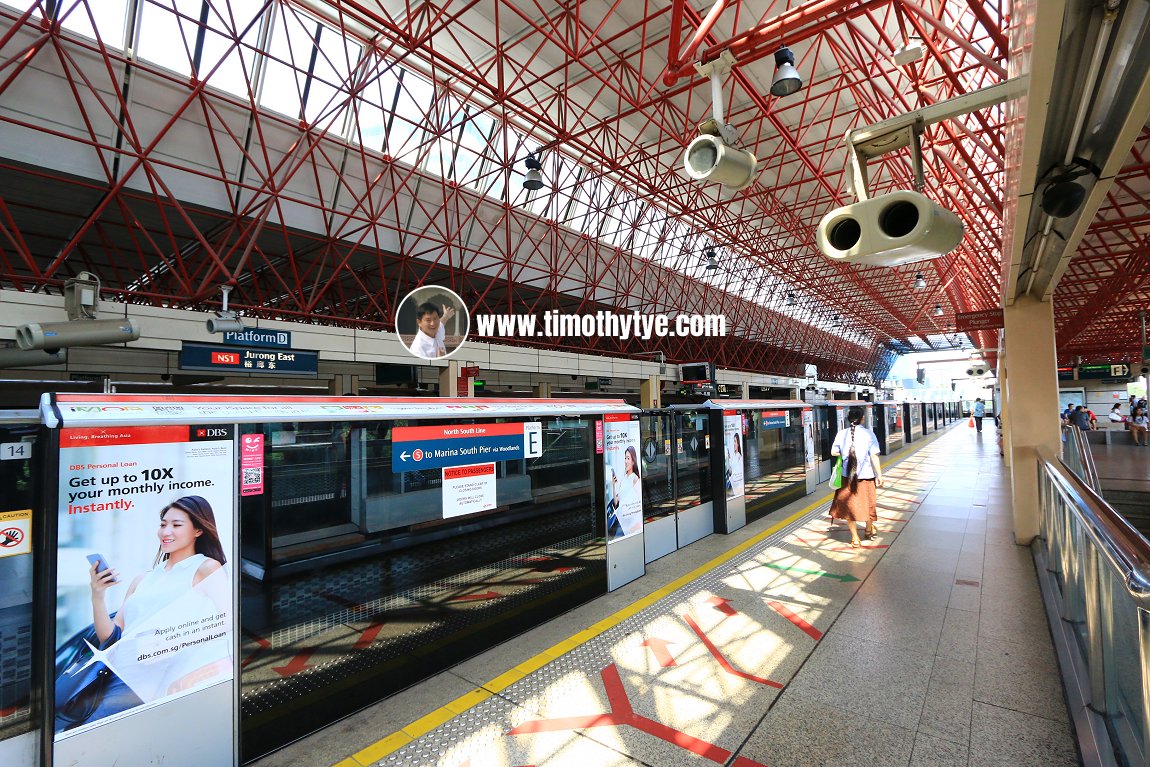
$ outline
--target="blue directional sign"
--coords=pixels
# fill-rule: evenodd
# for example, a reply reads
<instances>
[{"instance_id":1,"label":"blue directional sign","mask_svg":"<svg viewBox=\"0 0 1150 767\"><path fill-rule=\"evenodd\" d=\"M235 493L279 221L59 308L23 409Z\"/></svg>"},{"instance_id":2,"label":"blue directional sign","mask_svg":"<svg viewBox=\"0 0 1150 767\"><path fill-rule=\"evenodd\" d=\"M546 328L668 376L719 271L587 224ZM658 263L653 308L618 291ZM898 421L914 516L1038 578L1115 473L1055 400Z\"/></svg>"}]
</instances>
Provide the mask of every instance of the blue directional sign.
<instances>
[{"instance_id":1,"label":"blue directional sign","mask_svg":"<svg viewBox=\"0 0 1150 767\"><path fill-rule=\"evenodd\" d=\"M539 457L542 453L542 435L540 423L495 423L461 424L409 427L395 427L392 432L392 471L397 472L430 469L523 459L527 457Z\"/></svg>"}]
</instances>

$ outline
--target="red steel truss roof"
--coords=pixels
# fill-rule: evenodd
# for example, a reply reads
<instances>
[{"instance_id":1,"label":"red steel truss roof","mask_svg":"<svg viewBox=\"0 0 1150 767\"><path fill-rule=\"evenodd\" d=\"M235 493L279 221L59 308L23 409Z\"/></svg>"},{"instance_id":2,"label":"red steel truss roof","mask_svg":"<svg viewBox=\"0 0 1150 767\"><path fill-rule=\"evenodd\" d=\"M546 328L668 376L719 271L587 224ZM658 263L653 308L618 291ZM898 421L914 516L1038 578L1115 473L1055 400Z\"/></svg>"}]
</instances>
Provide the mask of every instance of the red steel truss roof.
<instances>
[{"instance_id":1,"label":"red steel truss roof","mask_svg":"<svg viewBox=\"0 0 1150 767\"><path fill-rule=\"evenodd\" d=\"M60 291L63 280L83 270L99 274L106 299L205 311L218 307L220 284L234 285L229 302L246 316L391 330L396 303L421 283L445 284L463 296L473 313L633 311L727 315L730 335L724 340L490 339L617 356L661 350L671 362L710 358L722 367L795 375L812 361L823 378L872 383L883 378L896 352L963 345L994 348L998 334L953 335L955 314L999 307L1003 302L1004 105L927 126L923 139L926 194L963 217L967 232L958 250L941 258L891 269L830 262L814 246L815 225L828 210L854 201L845 172L845 132L990 86L1007 79L1009 45L1005 2L887 0L784 2L720 1L701 11L685 2L446 0L440 2L240 0L41 0L21 9L0 7L0 283L22 291ZM1147 137L1144 131L1054 295L1060 355L1130 359L1140 345L1135 311L1147 299ZM692 67L728 48L739 62L723 83L723 111L762 169L751 186L734 194L689 180L681 170L683 150L712 111L710 83ZM913 170L905 150L870 162L871 193L912 187ZM806 85L791 97L770 96L774 53L782 44L792 49ZM525 158L533 151L542 163L545 187L532 194L522 188ZM903 68L890 53L913 35L922 41L926 57ZM709 245L719 254L719 269L706 270L701 253ZM134 10L113 23L108 8Z\"/></svg>"}]
</instances>

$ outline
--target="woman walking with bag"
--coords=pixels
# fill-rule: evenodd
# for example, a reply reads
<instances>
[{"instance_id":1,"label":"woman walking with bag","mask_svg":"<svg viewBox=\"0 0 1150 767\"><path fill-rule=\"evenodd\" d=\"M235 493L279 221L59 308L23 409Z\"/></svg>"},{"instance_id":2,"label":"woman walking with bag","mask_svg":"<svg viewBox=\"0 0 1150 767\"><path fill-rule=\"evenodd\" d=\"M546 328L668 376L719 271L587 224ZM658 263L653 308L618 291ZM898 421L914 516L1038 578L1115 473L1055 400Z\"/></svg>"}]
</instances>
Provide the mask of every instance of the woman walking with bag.
<instances>
[{"instance_id":1,"label":"woman walking with bag","mask_svg":"<svg viewBox=\"0 0 1150 767\"><path fill-rule=\"evenodd\" d=\"M862 425L865 410L860 406L851 406L847 414L848 427L839 431L834 440L831 450L832 456L842 457L842 486L836 490L831 507L832 519L848 521L852 547L857 548L861 546L856 523L864 521L867 540L873 538L877 533L874 523L877 519L876 487L883 487L883 481L879 453L879 443L873 432Z\"/></svg>"}]
</instances>

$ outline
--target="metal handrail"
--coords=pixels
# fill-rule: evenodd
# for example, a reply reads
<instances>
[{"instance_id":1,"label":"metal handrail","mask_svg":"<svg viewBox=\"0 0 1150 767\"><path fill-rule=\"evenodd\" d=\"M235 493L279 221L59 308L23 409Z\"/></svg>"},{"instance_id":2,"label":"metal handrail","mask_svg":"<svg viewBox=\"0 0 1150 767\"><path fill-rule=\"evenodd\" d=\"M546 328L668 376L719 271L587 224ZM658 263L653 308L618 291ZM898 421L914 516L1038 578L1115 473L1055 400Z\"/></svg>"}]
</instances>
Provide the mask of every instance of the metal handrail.
<instances>
[{"instance_id":1,"label":"metal handrail","mask_svg":"<svg viewBox=\"0 0 1150 767\"><path fill-rule=\"evenodd\" d=\"M1080 459L1083 471L1083 478L1091 489L1097 493L1101 493L1100 479L1092 455L1092 451L1086 432L1074 426L1063 426L1063 434L1068 442L1073 442L1076 454Z\"/></svg>"},{"instance_id":2,"label":"metal handrail","mask_svg":"<svg viewBox=\"0 0 1150 767\"><path fill-rule=\"evenodd\" d=\"M1044 598L1085 765L1116 765L1116 757L1125 765L1150 766L1150 661L1150 543L1057 455L1042 447L1036 448L1041 521L1035 553ZM1123 659L1139 668L1138 694L1128 689L1129 676L1115 678L1115 670ZM1118 628L1131 625L1132 617L1137 636Z\"/></svg>"},{"instance_id":3,"label":"metal handrail","mask_svg":"<svg viewBox=\"0 0 1150 767\"><path fill-rule=\"evenodd\" d=\"M1123 577L1130 595L1150 610L1150 544L1133 525L1115 511L1102 497L1062 464L1061 460L1053 460L1044 449L1038 448L1039 464L1062 493L1071 502L1071 506L1098 548L1104 553L1114 569Z\"/></svg>"}]
</instances>

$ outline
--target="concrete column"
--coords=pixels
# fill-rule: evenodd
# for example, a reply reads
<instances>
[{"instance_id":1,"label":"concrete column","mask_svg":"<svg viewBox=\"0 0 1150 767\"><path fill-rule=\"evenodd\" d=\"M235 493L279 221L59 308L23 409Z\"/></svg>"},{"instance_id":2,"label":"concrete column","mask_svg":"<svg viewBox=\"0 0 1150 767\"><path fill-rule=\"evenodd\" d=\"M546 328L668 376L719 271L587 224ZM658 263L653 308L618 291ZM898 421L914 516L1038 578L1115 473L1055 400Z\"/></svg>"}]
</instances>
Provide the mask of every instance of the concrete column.
<instances>
[{"instance_id":1,"label":"concrete column","mask_svg":"<svg viewBox=\"0 0 1150 767\"><path fill-rule=\"evenodd\" d=\"M468 379L467 386L467 394L460 395L457 390L460 365L456 360L447 360L447 365L439 370L439 397L474 396L473 380Z\"/></svg>"},{"instance_id":2,"label":"concrete column","mask_svg":"<svg viewBox=\"0 0 1150 767\"><path fill-rule=\"evenodd\" d=\"M1051 303L1025 296L1004 308L1005 330L1005 358L1014 375L1008 376L1004 393L1008 403L1006 415L1009 420L1014 531L1016 543L1026 545L1038 534L1040 517L1037 477L1036 449L1042 447L1056 456L1060 448L1060 426L1058 417L1058 389L1054 321Z\"/></svg>"},{"instance_id":3,"label":"concrete column","mask_svg":"<svg viewBox=\"0 0 1150 767\"><path fill-rule=\"evenodd\" d=\"M657 375L653 375L641 382L640 390L641 398L641 407L644 409L657 409L661 407L661 380Z\"/></svg>"},{"instance_id":4,"label":"concrete column","mask_svg":"<svg viewBox=\"0 0 1150 767\"><path fill-rule=\"evenodd\" d=\"M339 396L347 394L357 394L359 386L359 375L338 373L329 381L329 394Z\"/></svg>"},{"instance_id":5,"label":"concrete column","mask_svg":"<svg viewBox=\"0 0 1150 767\"><path fill-rule=\"evenodd\" d=\"M747 382L743 382L741 385L741 399L746 400L750 399L750 384Z\"/></svg>"},{"instance_id":6,"label":"concrete column","mask_svg":"<svg viewBox=\"0 0 1150 767\"><path fill-rule=\"evenodd\" d=\"M533 387L533 396L539 398L552 398L552 384L548 382L541 382Z\"/></svg>"}]
</instances>

